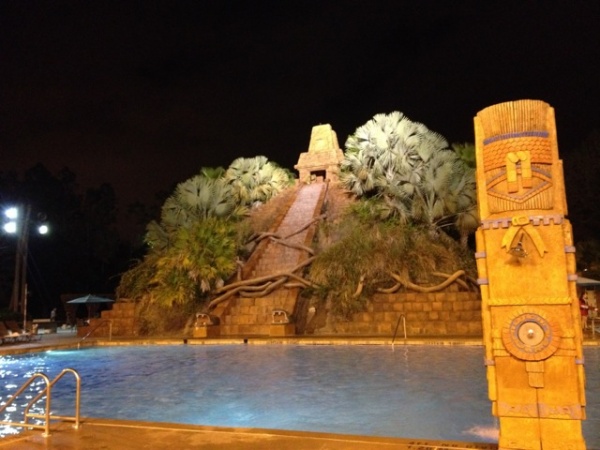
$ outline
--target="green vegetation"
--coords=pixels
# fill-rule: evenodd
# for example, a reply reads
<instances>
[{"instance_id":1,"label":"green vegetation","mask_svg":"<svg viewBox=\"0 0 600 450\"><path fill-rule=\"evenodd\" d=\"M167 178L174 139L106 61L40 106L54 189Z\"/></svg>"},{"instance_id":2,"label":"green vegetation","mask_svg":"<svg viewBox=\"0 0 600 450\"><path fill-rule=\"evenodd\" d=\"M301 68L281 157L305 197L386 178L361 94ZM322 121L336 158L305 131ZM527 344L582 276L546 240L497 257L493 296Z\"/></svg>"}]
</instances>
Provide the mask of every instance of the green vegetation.
<instances>
[{"instance_id":1,"label":"green vegetation","mask_svg":"<svg viewBox=\"0 0 600 450\"><path fill-rule=\"evenodd\" d=\"M466 246L466 238L477 226L474 170L469 165L473 147L467 145L455 146L461 155L449 147L444 137L396 112L389 115L378 114L347 139L345 158L341 165L341 186L357 196L348 209L331 201L328 219L319 227L315 244L317 258L304 274L313 286L303 294L319 297L336 316L347 317L363 309L367 299L378 290L385 290L395 283L438 283L442 277L462 269L474 275L475 269L471 253ZM169 331L164 324L166 316L179 330L194 310L206 304L207 298L237 271L238 262L244 258L249 235L267 231L271 219L261 225L248 214L255 205L268 203L290 185L292 178L287 172L261 156L253 158L238 158L226 169L203 168L199 174L180 184L163 205L160 222L152 221L147 228L146 241L150 249L143 261L123 275L118 295L141 300L141 317L144 330L150 333ZM461 244L451 236L460 237Z\"/></svg>"},{"instance_id":2,"label":"green vegetation","mask_svg":"<svg viewBox=\"0 0 600 450\"><path fill-rule=\"evenodd\" d=\"M284 189L289 186L293 178L289 172L281 168L274 163L268 161L266 157L262 156L258 156L253 158L239 158L233 161L227 170L224 175L225 182L230 186L234 202L239 205L248 206L265 203Z\"/></svg>"},{"instance_id":3,"label":"green vegetation","mask_svg":"<svg viewBox=\"0 0 600 450\"><path fill-rule=\"evenodd\" d=\"M476 149L474 144L466 142L467 143L453 143L451 146L454 151L461 160L469 167L475 169L476 165Z\"/></svg>"},{"instance_id":4,"label":"green vegetation","mask_svg":"<svg viewBox=\"0 0 600 450\"><path fill-rule=\"evenodd\" d=\"M439 134L429 130L425 125L411 121L398 111L388 115L379 114L355 131L347 140L345 158L341 165L341 181L343 186L361 198L374 198L379 200L374 207L379 211L379 216L383 219L395 217L403 224L420 224L428 227L432 237L438 236L441 229L452 228L460 235L462 244L466 247L468 235L474 231L478 224L476 209L476 191L474 169L466 164L448 145L447 141Z\"/></svg>"},{"instance_id":5,"label":"green vegetation","mask_svg":"<svg viewBox=\"0 0 600 450\"><path fill-rule=\"evenodd\" d=\"M464 270L473 277L476 272L474 261L470 250L460 246L455 240L444 234L432 240L428 227L407 223L402 223L395 217L382 221L372 200L361 200L347 210L336 226L324 226L319 233L330 236L330 240L324 236L323 242L333 242L329 247L321 249L310 268L308 279L322 287L315 294L324 302L328 304L331 311L338 316L348 318L354 313L363 310L366 300L379 289L389 288L394 282L390 275L392 273L405 282L437 284L441 279L436 274L450 274L460 269Z\"/></svg>"},{"instance_id":6,"label":"green vegetation","mask_svg":"<svg viewBox=\"0 0 600 450\"><path fill-rule=\"evenodd\" d=\"M399 112L388 114L378 114L347 139L345 157L341 165L341 185L356 195L359 200L336 224L322 224L319 234L320 243L331 243L327 249L322 247L310 269L309 279L321 287L317 293L335 314L346 317L363 309L366 300L379 289L385 289L395 281L438 284L440 275L448 275L462 269L472 276L476 273L473 257L467 246L467 238L477 227L475 174L474 169L474 145L456 143L453 151L442 136L429 130L423 124L412 122ZM460 237L460 246L451 236Z\"/></svg>"},{"instance_id":7,"label":"green vegetation","mask_svg":"<svg viewBox=\"0 0 600 450\"><path fill-rule=\"evenodd\" d=\"M148 252L144 259L122 276L117 292L119 297L141 300L142 329L151 333L170 331L164 322L166 317L170 317L168 324L180 329L183 321L208 298L208 293L222 285L237 270L237 260L245 251L243 245L250 234L255 231L242 220L248 215L248 206L266 202L286 188L292 181L287 172L270 162L264 157L260 156L255 158L240 158L235 160L227 170L203 168L199 174L179 184L172 195L166 200L162 208L160 222L153 221L148 224L145 240L148 246Z\"/></svg>"}]
</instances>

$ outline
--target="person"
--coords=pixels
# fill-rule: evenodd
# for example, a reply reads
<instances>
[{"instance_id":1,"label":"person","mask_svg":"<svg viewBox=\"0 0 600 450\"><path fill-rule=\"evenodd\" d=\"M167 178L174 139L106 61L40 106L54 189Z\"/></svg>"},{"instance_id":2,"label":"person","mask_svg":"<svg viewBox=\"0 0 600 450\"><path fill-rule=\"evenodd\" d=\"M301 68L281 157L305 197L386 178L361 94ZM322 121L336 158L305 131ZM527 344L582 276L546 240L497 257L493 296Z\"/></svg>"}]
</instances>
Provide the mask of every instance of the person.
<instances>
[{"instance_id":1,"label":"person","mask_svg":"<svg viewBox=\"0 0 600 450\"><path fill-rule=\"evenodd\" d=\"M56 320L56 308L53 308L50 314L50 320L53 322L57 321Z\"/></svg>"},{"instance_id":2,"label":"person","mask_svg":"<svg viewBox=\"0 0 600 450\"><path fill-rule=\"evenodd\" d=\"M580 298L580 304L581 322L582 330L586 331L587 327L587 322L589 310L589 307L587 303L587 295L585 292Z\"/></svg>"}]
</instances>

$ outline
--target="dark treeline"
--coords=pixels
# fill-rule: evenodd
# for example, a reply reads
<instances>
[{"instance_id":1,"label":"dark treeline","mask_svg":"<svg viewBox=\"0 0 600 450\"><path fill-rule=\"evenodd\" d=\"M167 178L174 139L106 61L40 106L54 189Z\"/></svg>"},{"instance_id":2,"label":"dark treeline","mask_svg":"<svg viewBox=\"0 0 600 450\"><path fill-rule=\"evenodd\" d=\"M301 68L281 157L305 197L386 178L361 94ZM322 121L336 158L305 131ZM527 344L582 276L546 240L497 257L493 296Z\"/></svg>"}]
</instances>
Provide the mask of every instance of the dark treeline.
<instances>
[{"instance_id":1,"label":"dark treeline","mask_svg":"<svg viewBox=\"0 0 600 450\"><path fill-rule=\"evenodd\" d=\"M50 173L43 164L37 164L20 175L12 172L0 173L0 207L2 211L2 221L5 221L4 210L10 206L29 206L31 210L28 257L28 312L31 317L48 317L52 308L60 306L60 294L114 293L121 273L127 269L137 253L142 254L141 241L145 225L152 217L147 206L137 203L132 210L129 219L136 224L133 229L129 229L127 241L123 238L117 225L118 203L113 187L107 183L79 192L75 173L65 168L55 174ZM14 276L17 236L1 232L0 237L0 309L5 310L9 307ZM34 226L43 220L50 226L50 234L41 236L36 233ZM63 308L58 308L59 316Z\"/></svg>"},{"instance_id":2,"label":"dark treeline","mask_svg":"<svg viewBox=\"0 0 600 450\"><path fill-rule=\"evenodd\" d=\"M561 156L564 161L564 170L569 216L573 224L575 241L587 241L600 239L600 130L594 130L586 138L578 148L573 151L561 152Z\"/></svg>"}]
</instances>

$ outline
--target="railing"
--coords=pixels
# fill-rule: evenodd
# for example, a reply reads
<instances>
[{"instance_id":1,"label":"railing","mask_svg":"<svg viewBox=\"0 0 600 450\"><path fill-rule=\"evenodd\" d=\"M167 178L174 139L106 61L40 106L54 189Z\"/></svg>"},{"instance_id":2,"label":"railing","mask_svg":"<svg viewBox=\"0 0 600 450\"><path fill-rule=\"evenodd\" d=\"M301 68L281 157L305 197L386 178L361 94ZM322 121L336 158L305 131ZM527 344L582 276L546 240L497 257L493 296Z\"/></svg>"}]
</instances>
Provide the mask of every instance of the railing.
<instances>
[{"instance_id":1,"label":"railing","mask_svg":"<svg viewBox=\"0 0 600 450\"><path fill-rule=\"evenodd\" d=\"M407 338L406 325L406 319L405 314L401 314L398 319L393 336L392 342L392 346L393 348L394 344L397 334L400 322L402 319L404 335L404 340L408 339Z\"/></svg>"},{"instance_id":2,"label":"railing","mask_svg":"<svg viewBox=\"0 0 600 450\"><path fill-rule=\"evenodd\" d=\"M46 437L50 436L50 419L54 420L75 421L74 429L79 428L80 422L80 403L81 379L77 371L71 368L67 368L62 370L60 374L51 381L44 373L36 373L29 378L5 404L0 407L0 414L18 398L37 378L41 378L47 386L37 394L26 406L24 412L24 422L14 422L6 420L1 420L0 424L17 427L43 429L44 431L43 436ZM71 373L75 376L76 383L75 416L63 416L51 415L52 388L66 373ZM46 401L45 412L41 414L30 412L31 407L41 399L46 394ZM44 419L44 424L37 424L28 422L30 418Z\"/></svg>"},{"instance_id":3,"label":"railing","mask_svg":"<svg viewBox=\"0 0 600 450\"><path fill-rule=\"evenodd\" d=\"M108 319L110 320L105 320L101 321L92 328L82 339L78 341L77 346L78 344L78 349L80 348L80 344L87 338L96 330L101 326L106 324L108 321L109 329L109 341L112 340L112 320Z\"/></svg>"}]
</instances>

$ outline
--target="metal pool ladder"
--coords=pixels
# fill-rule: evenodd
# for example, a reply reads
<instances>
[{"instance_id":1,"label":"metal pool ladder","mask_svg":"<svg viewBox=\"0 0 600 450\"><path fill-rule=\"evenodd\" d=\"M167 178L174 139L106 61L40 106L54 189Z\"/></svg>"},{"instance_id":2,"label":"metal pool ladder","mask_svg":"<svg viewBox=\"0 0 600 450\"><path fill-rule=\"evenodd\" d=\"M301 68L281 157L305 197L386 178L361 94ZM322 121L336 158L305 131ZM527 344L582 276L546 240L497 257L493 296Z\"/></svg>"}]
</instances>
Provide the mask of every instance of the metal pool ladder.
<instances>
[{"instance_id":1,"label":"metal pool ladder","mask_svg":"<svg viewBox=\"0 0 600 450\"><path fill-rule=\"evenodd\" d=\"M392 343L392 348L394 348L394 344L398 330L400 322L401 320L403 324L404 338L405 342L407 338L406 325L406 319L405 314L401 314L398 318L393 336Z\"/></svg>"},{"instance_id":2,"label":"metal pool ladder","mask_svg":"<svg viewBox=\"0 0 600 450\"><path fill-rule=\"evenodd\" d=\"M81 378L77 371L71 368L65 368L52 381L43 373L35 373L9 398L5 404L0 407L0 415L10 405L15 401L17 397L25 391L36 379L41 378L47 386L31 399L25 408L23 422L13 422L6 420L1 420L0 424L17 427L43 429L44 431L42 435L46 437L50 436L50 420L56 419L74 422L74 428L78 430L80 423L80 404ZM50 414L51 409L52 387L68 373L72 373L76 381L75 416L59 416ZM30 412L31 407L41 399L46 394L46 401L45 412L42 414ZM30 418L44 419L44 424L36 424L28 422Z\"/></svg>"}]
</instances>

